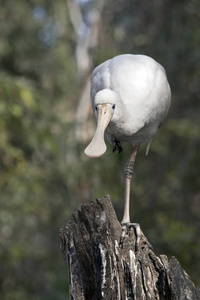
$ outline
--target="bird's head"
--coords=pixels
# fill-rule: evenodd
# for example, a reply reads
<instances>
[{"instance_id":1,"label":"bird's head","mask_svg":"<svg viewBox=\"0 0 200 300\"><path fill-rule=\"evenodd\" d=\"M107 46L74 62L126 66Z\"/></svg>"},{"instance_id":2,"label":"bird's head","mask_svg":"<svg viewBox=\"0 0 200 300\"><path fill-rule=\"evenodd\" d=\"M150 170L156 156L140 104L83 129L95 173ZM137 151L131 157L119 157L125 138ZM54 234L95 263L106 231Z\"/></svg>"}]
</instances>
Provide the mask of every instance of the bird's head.
<instances>
[{"instance_id":1,"label":"bird's head","mask_svg":"<svg viewBox=\"0 0 200 300\"><path fill-rule=\"evenodd\" d=\"M85 150L85 154L90 157L98 157L104 154L106 150L106 146L104 138L104 133L111 120L115 119L116 118L117 112L117 108L119 101L119 96L114 92L109 89L105 89L100 91L95 95L93 103L93 109L95 116L97 120L97 128L94 136L92 140Z\"/></svg>"}]
</instances>

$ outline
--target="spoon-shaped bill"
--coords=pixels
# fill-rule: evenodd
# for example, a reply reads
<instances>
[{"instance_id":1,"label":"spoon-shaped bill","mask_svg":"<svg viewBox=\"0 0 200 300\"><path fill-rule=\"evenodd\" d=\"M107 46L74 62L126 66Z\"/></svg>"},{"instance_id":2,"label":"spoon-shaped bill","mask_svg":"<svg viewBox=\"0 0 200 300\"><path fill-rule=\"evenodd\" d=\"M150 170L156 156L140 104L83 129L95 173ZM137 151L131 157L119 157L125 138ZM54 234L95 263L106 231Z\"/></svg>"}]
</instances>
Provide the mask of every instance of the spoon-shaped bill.
<instances>
[{"instance_id":1,"label":"spoon-shaped bill","mask_svg":"<svg viewBox=\"0 0 200 300\"><path fill-rule=\"evenodd\" d=\"M98 157L104 154L106 150L106 145L104 139L104 133L111 119L111 105L109 104L102 104L97 106L98 113L97 118L97 128L94 136L92 140L85 150L85 154L90 157Z\"/></svg>"}]
</instances>

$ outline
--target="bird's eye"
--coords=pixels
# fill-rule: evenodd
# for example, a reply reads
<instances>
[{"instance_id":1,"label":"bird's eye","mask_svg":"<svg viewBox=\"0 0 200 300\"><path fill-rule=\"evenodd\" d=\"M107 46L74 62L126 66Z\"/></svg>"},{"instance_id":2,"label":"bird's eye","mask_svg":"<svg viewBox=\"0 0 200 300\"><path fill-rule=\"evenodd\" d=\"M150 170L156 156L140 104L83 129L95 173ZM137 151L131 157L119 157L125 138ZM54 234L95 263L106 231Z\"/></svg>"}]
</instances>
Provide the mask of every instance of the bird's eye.
<instances>
[{"instance_id":1,"label":"bird's eye","mask_svg":"<svg viewBox=\"0 0 200 300\"><path fill-rule=\"evenodd\" d=\"M114 106L113 104L112 109L115 109L115 105Z\"/></svg>"},{"instance_id":2,"label":"bird's eye","mask_svg":"<svg viewBox=\"0 0 200 300\"><path fill-rule=\"evenodd\" d=\"M97 105L95 108L96 112L97 110Z\"/></svg>"}]
</instances>

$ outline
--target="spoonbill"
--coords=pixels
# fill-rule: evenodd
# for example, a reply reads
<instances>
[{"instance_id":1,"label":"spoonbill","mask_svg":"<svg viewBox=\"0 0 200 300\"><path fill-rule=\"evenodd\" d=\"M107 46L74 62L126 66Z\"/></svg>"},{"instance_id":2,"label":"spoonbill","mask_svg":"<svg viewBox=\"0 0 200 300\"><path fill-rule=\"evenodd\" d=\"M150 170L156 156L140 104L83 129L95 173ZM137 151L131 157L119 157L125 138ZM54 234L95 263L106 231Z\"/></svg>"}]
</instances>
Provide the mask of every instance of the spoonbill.
<instances>
[{"instance_id":1,"label":"spoonbill","mask_svg":"<svg viewBox=\"0 0 200 300\"><path fill-rule=\"evenodd\" d=\"M168 112L171 100L171 93L165 70L161 65L152 58L144 55L123 54L115 57L104 62L95 68L92 74L91 83L91 102L94 114L97 120L97 129L92 140L85 150L87 156L96 158L104 154L106 150L106 145L104 139L104 133L109 141L113 144L113 152L117 149L120 153L122 149L120 142L130 142L133 146L133 151L124 169L125 177L124 210L123 218L121 223L122 227L122 231L121 242L124 238L128 227L133 226L136 232L136 249L138 248L140 237L140 226L136 223L130 223L130 213L129 209L130 199L130 183L133 172L133 168L137 152L140 144L147 143L146 156L148 153L150 145L152 139L163 122Z\"/></svg>"}]
</instances>

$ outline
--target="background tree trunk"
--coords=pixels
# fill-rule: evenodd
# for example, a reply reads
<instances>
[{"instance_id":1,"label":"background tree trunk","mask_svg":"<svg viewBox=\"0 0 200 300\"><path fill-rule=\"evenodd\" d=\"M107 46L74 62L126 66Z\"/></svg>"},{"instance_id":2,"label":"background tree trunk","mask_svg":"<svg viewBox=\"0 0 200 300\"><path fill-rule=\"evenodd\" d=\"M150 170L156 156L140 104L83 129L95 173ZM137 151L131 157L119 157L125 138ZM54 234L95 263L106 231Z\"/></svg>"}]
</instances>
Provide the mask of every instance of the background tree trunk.
<instances>
[{"instance_id":1,"label":"background tree trunk","mask_svg":"<svg viewBox=\"0 0 200 300\"><path fill-rule=\"evenodd\" d=\"M65 261L68 266L70 282L70 293L71 299L82 300L92 300L105 299L109 300L142 299L187 299L194 300L200 299L200 289L195 287L186 273L181 267L175 256L169 262L165 255L156 256L152 250L152 247L142 232L138 251L135 251L135 233L133 228L130 228L122 244L120 244L121 226L117 218L109 197L107 196L102 199L97 199L96 202L87 203L81 207L81 211L75 210L70 221L60 229L61 245L61 249Z\"/></svg>"}]
</instances>

